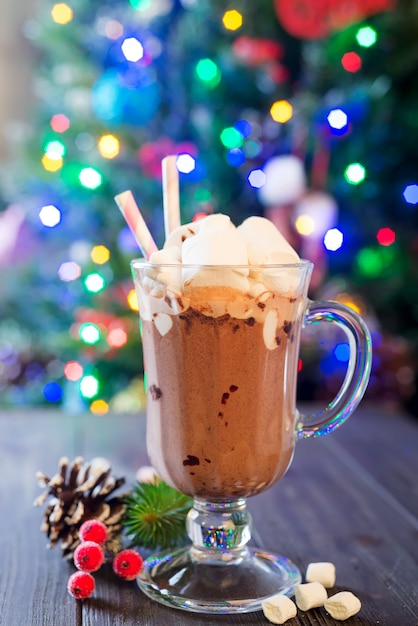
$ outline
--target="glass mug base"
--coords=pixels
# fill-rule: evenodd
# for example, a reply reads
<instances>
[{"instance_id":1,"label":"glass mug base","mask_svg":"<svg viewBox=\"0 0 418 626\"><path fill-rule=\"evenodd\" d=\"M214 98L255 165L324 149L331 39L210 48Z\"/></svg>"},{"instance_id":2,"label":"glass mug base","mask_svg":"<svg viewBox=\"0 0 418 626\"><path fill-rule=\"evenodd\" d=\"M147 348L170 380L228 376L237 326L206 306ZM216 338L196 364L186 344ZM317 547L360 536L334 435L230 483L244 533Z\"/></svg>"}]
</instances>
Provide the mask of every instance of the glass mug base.
<instances>
[{"instance_id":1,"label":"glass mug base","mask_svg":"<svg viewBox=\"0 0 418 626\"><path fill-rule=\"evenodd\" d=\"M264 599L276 594L293 595L295 586L301 583L301 574L298 568L287 558L252 548L242 550L239 558L229 562L225 560L224 564L207 563L193 557L193 548L188 547L171 552L164 552L154 555L144 562L143 570L137 580L140 589L153 600L170 607L198 613L231 614L252 612L260 610ZM229 553L225 552L224 558L229 559Z\"/></svg>"}]
</instances>

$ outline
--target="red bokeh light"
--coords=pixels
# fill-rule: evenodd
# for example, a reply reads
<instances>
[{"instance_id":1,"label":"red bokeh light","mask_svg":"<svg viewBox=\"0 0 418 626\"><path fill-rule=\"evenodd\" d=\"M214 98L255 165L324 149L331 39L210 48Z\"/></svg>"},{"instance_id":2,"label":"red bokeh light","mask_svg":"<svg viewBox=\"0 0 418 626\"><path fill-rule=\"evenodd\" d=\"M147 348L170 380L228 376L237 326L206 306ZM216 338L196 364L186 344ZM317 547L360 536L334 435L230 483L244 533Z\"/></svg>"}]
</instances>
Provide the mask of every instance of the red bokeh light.
<instances>
[{"instance_id":1,"label":"red bokeh light","mask_svg":"<svg viewBox=\"0 0 418 626\"><path fill-rule=\"evenodd\" d=\"M362 66L362 61L359 55L354 52L348 52L343 55L341 62L345 70L354 73L360 70Z\"/></svg>"},{"instance_id":2,"label":"red bokeh light","mask_svg":"<svg viewBox=\"0 0 418 626\"><path fill-rule=\"evenodd\" d=\"M396 239L396 235L394 231L390 228L388 227L384 227L379 230L376 236L378 243L383 246L388 246L392 245L395 241Z\"/></svg>"},{"instance_id":3,"label":"red bokeh light","mask_svg":"<svg viewBox=\"0 0 418 626\"><path fill-rule=\"evenodd\" d=\"M71 381L77 381L82 377L83 373L83 368L79 362L75 361L70 361L65 364L64 370L64 374L67 379Z\"/></svg>"}]
</instances>

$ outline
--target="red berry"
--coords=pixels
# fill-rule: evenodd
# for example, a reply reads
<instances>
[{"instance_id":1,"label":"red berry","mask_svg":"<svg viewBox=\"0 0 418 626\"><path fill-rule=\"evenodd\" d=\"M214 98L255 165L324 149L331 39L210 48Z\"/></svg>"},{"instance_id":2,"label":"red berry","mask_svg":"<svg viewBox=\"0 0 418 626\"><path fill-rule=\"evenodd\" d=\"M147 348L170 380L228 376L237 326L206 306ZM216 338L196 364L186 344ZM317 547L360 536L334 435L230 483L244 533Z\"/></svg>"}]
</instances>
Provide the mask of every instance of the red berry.
<instances>
[{"instance_id":1,"label":"red berry","mask_svg":"<svg viewBox=\"0 0 418 626\"><path fill-rule=\"evenodd\" d=\"M67 584L67 588L70 594L74 597L78 599L82 599L90 597L93 593L95 588L95 581L93 577L90 573L85 572L77 571L70 576Z\"/></svg>"},{"instance_id":2,"label":"red berry","mask_svg":"<svg viewBox=\"0 0 418 626\"><path fill-rule=\"evenodd\" d=\"M118 553L113 560L113 569L116 574L122 578L129 581L134 580L139 574L142 568L143 560L139 553L132 549L125 549Z\"/></svg>"},{"instance_id":3,"label":"red berry","mask_svg":"<svg viewBox=\"0 0 418 626\"><path fill-rule=\"evenodd\" d=\"M92 541L87 541L79 544L74 551L74 563L77 568L78 569L85 572L91 572L96 571L100 568L104 561L104 553L102 547Z\"/></svg>"},{"instance_id":4,"label":"red berry","mask_svg":"<svg viewBox=\"0 0 418 626\"><path fill-rule=\"evenodd\" d=\"M79 536L82 542L88 541L92 541L100 545L104 544L106 540L108 535L108 531L106 525L102 522L98 520L86 520L81 526L79 530Z\"/></svg>"}]
</instances>

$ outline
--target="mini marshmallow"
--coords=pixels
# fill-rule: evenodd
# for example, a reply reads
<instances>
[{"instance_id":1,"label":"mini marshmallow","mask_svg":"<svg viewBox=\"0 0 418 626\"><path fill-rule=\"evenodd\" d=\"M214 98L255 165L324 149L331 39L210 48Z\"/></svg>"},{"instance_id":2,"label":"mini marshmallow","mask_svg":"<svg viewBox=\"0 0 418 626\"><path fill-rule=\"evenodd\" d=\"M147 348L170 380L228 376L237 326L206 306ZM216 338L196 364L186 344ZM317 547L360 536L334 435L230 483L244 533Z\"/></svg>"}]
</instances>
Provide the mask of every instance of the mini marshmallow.
<instances>
[{"instance_id":1,"label":"mini marshmallow","mask_svg":"<svg viewBox=\"0 0 418 626\"><path fill-rule=\"evenodd\" d=\"M318 582L309 582L311 583L300 584L295 587L295 598L297 606L300 610L306 611L312 608L323 606L327 599L327 594L326 590L322 584Z\"/></svg>"},{"instance_id":2,"label":"mini marshmallow","mask_svg":"<svg viewBox=\"0 0 418 626\"><path fill-rule=\"evenodd\" d=\"M343 621L356 614L361 610L361 602L354 594L348 591L344 591L329 597L324 604L325 609L335 620Z\"/></svg>"},{"instance_id":3,"label":"mini marshmallow","mask_svg":"<svg viewBox=\"0 0 418 626\"><path fill-rule=\"evenodd\" d=\"M170 233L165 242L163 248L164 249L171 247L176 247L181 249L183 243L187 238L192 237L198 232L199 228L199 221L191 223L189 223L181 226L175 229Z\"/></svg>"},{"instance_id":4,"label":"mini marshmallow","mask_svg":"<svg viewBox=\"0 0 418 626\"><path fill-rule=\"evenodd\" d=\"M198 221L198 232L201 233L210 229L219 229L217 228L226 229L235 229L235 227L231 220L229 216L221 213L209 215L208 216Z\"/></svg>"},{"instance_id":5,"label":"mini marshmallow","mask_svg":"<svg viewBox=\"0 0 418 626\"><path fill-rule=\"evenodd\" d=\"M297 612L297 608L295 604L288 596L280 594L262 600L262 609L265 617L273 624L284 624L287 620L296 616Z\"/></svg>"},{"instance_id":6,"label":"mini marshmallow","mask_svg":"<svg viewBox=\"0 0 418 626\"><path fill-rule=\"evenodd\" d=\"M325 588L329 588L335 585L336 576L336 572L335 565L330 562L315 562L308 565L305 578L306 582L318 582L322 584Z\"/></svg>"},{"instance_id":7,"label":"mini marshmallow","mask_svg":"<svg viewBox=\"0 0 418 626\"><path fill-rule=\"evenodd\" d=\"M172 316L168 314L164 313L159 313L154 315L154 323L162 337L167 334L171 328L173 324Z\"/></svg>"}]
</instances>

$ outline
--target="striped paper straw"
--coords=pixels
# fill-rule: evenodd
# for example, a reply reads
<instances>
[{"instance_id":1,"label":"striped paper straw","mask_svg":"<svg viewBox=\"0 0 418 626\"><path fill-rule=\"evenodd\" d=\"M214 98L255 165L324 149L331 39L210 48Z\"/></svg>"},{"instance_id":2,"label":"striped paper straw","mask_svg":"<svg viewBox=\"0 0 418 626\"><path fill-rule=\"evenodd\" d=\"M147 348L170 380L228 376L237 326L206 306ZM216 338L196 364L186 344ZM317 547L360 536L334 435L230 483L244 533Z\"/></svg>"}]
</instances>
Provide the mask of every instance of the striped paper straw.
<instances>
[{"instance_id":1,"label":"striped paper straw","mask_svg":"<svg viewBox=\"0 0 418 626\"><path fill-rule=\"evenodd\" d=\"M157 246L144 220L131 191L127 190L115 196L115 200L130 229L131 230L140 249L144 257L148 260L153 252L158 250Z\"/></svg>"},{"instance_id":2,"label":"striped paper straw","mask_svg":"<svg viewBox=\"0 0 418 626\"><path fill-rule=\"evenodd\" d=\"M171 232L181 225L180 216L179 193L179 175L176 163L177 155L171 155L165 157L162 161L162 174L163 196L164 222L166 240Z\"/></svg>"}]
</instances>

